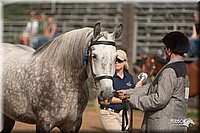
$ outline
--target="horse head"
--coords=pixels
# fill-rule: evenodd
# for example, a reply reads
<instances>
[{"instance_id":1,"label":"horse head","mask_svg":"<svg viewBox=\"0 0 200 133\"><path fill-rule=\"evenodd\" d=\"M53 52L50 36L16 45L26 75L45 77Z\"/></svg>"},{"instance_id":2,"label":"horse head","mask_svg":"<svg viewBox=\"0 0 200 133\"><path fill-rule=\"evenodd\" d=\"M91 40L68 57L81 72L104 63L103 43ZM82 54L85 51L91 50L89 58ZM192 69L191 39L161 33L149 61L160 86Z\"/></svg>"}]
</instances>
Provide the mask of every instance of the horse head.
<instances>
[{"instance_id":1,"label":"horse head","mask_svg":"<svg viewBox=\"0 0 200 133\"><path fill-rule=\"evenodd\" d=\"M157 55L149 54L151 55L146 56L148 57L143 57L142 55L142 59L144 62L142 65L142 72L148 73L147 74L151 77L155 77L155 76L159 71L167 62L166 60L161 57Z\"/></svg>"},{"instance_id":2,"label":"horse head","mask_svg":"<svg viewBox=\"0 0 200 133\"><path fill-rule=\"evenodd\" d=\"M155 61L152 55L150 55L146 57L142 56L142 59L143 63L141 67L141 71L146 73L151 77L152 76L156 76L154 74L155 68L156 70Z\"/></svg>"},{"instance_id":3,"label":"horse head","mask_svg":"<svg viewBox=\"0 0 200 133\"><path fill-rule=\"evenodd\" d=\"M113 83L112 79L115 72L115 62L117 54L116 55L116 50L115 39L118 39L121 35L123 27L121 23L118 28L112 33L105 32L101 32L101 30L100 23L97 23L94 28L93 37L93 38L89 47L88 48L88 63L90 64L87 70L92 76L94 80L96 91L97 89L97 94L98 98L105 102L106 100L109 104L109 98L110 100L113 95Z\"/></svg>"}]
</instances>

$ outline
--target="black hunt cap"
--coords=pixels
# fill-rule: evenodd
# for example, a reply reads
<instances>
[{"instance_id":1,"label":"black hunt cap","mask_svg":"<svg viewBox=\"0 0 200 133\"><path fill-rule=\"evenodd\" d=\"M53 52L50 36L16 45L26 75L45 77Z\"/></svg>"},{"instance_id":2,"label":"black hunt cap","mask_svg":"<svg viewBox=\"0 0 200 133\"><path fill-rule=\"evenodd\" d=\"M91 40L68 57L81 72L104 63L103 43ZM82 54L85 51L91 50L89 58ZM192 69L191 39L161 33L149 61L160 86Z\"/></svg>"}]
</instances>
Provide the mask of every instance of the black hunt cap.
<instances>
[{"instance_id":1,"label":"black hunt cap","mask_svg":"<svg viewBox=\"0 0 200 133\"><path fill-rule=\"evenodd\" d=\"M163 43L167 46L166 47L171 49L172 51L172 52L180 54L188 53L187 52L189 48L189 40L187 36L183 33L178 31L174 31L172 32L171 32L165 35L166 36L162 39Z\"/></svg>"}]
</instances>

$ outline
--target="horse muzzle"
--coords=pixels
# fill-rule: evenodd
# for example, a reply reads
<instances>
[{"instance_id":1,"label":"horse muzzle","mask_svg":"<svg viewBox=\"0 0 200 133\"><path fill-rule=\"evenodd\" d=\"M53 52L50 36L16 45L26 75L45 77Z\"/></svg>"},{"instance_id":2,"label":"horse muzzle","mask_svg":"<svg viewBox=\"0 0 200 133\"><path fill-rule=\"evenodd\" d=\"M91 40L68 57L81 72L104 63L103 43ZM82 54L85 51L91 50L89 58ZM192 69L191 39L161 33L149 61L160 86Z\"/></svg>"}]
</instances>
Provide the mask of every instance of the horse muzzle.
<instances>
[{"instance_id":1,"label":"horse muzzle","mask_svg":"<svg viewBox=\"0 0 200 133\"><path fill-rule=\"evenodd\" d=\"M101 105L105 105L105 106L110 104L113 96L115 95L111 95L107 98L106 99L104 95L103 97L103 93L102 91L98 97L99 101L99 102Z\"/></svg>"},{"instance_id":2,"label":"horse muzzle","mask_svg":"<svg viewBox=\"0 0 200 133\"><path fill-rule=\"evenodd\" d=\"M103 104L110 104L111 101L113 96L113 81L110 79L103 79L101 80L97 83L95 84L100 87L97 87L97 90L98 94L97 94L99 99L99 103L100 102Z\"/></svg>"}]
</instances>

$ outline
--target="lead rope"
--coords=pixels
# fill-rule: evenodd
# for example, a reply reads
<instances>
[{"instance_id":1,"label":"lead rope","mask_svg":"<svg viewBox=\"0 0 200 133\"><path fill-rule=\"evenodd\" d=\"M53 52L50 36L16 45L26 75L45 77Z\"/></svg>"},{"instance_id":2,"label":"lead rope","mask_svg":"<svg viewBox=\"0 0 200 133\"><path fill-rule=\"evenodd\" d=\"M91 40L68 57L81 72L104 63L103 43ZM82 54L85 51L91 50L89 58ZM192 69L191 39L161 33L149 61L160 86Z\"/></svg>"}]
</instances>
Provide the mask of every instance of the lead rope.
<instances>
[{"instance_id":1,"label":"lead rope","mask_svg":"<svg viewBox=\"0 0 200 133\"><path fill-rule=\"evenodd\" d=\"M127 126L128 126L128 118L127 114L126 105L127 99L122 99L122 108L123 106L122 115L122 131L125 131Z\"/></svg>"},{"instance_id":2,"label":"lead rope","mask_svg":"<svg viewBox=\"0 0 200 133\"><path fill-rule=\"evenodd\" d=\"M128 123L127 115L126 106L126 102L125 104L124 100L122 100L123 111L122 112L122 131L125 131L128 124L127 121ZM126 120L126 121L125 122L125 120Z\"/></svg>"},{"instance_id":3,"label":"lead rope","mask_svg":"<svg viewBox=\"0 0 200 133\"><path fill-rule=\"evenodd\" d=\"M131 107L130 103L128 101L130 112L130 119L129 132L132 133L133 129L133 109Z\"/></svg>"},{"instance_id":4,"label":"lead rope","mask_svg":"<svg viewBox=\"0 0 200 133\"><path fill-rule=\"evenodd\" d=\"M130 133L132 133L133 127L133 111L131 107L129 102L128 102L127 98L125 99L123 99L122 102L122 108L123 106L122 115L122 131L128 131ZM126 105L130 105L128 106L130 110L130 125L128 122L128 116L126 108ZM126 129L129 124L129 128L126 130Z\"/></svg>"}]
</instances>

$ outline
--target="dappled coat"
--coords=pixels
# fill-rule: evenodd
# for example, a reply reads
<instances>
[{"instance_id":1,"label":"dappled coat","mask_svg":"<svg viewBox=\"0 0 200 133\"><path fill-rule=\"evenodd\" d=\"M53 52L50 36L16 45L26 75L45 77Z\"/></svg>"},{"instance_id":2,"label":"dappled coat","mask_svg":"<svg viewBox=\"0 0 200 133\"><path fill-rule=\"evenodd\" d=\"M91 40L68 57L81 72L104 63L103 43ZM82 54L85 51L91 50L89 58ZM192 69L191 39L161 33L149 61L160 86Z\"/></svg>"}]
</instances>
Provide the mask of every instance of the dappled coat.
<instances>
[{"instance_id":1,"label":"dappled coat","mask_svg":"<svg viewBox=\"0 0 200 133\"><path fill-rule=\"evenodd\" d=\"M157 75L152 83L147 85L136 88L135 89L127 90L127 94L130 96L130 101L134 109L135 108L140 109L144 111L144 118L142 126L142 132L162 132L164 131L169 132L175 131L186 132L187 128L184 125L184 121L186 118L187 105L189 93L189 79L187 74L187 70L184 61L181 59L173 59L169 62L163 67Z\"/></svg>"}]
</instances>

